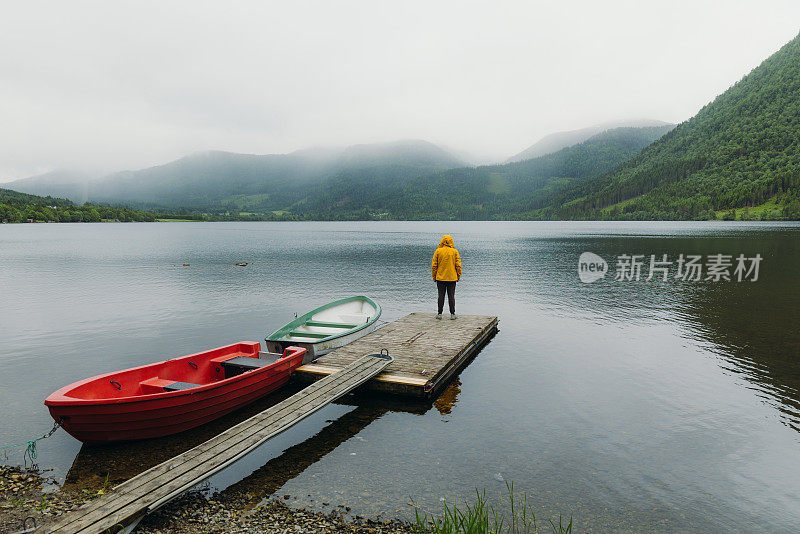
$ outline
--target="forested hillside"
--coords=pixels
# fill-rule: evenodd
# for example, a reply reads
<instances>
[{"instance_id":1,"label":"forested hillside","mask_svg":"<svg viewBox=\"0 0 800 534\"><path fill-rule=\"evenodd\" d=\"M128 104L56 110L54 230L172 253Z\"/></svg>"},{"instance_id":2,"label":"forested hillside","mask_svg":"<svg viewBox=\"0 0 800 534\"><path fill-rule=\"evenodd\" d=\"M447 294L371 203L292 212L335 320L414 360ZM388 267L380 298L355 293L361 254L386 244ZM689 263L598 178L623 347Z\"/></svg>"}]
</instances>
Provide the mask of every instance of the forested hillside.
<instances>
[{"instance_id":1,"label":"forested hillside","mask_svg":"<svg viewBox=\"0 0 800 534\"><path fill-rule=\"evenodd\" d=\"M762 205L775 206L768 210L765 218L800 218L800 81L800 35L699 112L695 117L680 125L632 159L602 176L537 199L523 217L570 219L576 218L671 219L711 218L721 211L744 210L763 213Z\"/></svg>"},{"instance_id":2,"label":"forested hillside","mask_svg":"<svg viewBox=\"0 0 800 534\"><path fill-rule=\"evenodd\" d=\"M41 197L0 188L0 221L13 223L18 222L99 222L103 220L116 220L121 222L140 221L155 221L157 216L153 213L123 208L87 204L82 206L75 205L70 200L50 197Z\"/></svg>"}]
</instances>

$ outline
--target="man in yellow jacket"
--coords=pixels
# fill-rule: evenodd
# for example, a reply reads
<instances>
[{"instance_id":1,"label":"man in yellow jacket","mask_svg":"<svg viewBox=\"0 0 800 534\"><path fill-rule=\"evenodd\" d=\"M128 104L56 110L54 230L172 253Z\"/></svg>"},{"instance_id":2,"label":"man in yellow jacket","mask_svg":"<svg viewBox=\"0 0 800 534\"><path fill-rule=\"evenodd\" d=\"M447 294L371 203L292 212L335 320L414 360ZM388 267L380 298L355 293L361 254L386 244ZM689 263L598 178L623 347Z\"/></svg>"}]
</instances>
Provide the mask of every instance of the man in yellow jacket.
<instances>
[{"instance_id":1,"label":"man in yellow jacket","mask_svg":"<svg viewBox=\"0 0 800 534\"><path fill-rule=\"evenodd\" d=\"M431 267L432 276L437 285L438 291L438 315L435 317L441 321L444 302L444 296L446 291L448 298L448 302L452 320L456 320L455 307L455 294L456 282L460 280L462 272L460 255L457 249L455 249L453 239L450 235L444 235L441 240L440 243L433 256Z\"/></svg>"}]
</instances>

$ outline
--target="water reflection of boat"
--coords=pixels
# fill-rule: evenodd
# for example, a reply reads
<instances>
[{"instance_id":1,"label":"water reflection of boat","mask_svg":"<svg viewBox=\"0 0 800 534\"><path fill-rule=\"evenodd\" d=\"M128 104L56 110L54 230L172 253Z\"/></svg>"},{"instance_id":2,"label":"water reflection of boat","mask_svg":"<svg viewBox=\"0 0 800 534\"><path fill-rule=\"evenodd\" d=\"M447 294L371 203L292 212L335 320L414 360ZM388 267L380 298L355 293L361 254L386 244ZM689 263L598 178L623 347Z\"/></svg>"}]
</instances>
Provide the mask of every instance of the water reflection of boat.
<instances>
[{"instance_id":1,"label":"water reflection of boat","mask_svg":"<svg viewBox=\"0 0 800 534\"><path fill-rule=\"evenodd\" d=\"M115 485L121 483L210 439L226 430L289 397L302 388L291 384L247 406L213 421L190 430L169 436L144 440L111 443L103 447L85 446L81 447L66 475L63 490L68 491L96 490L106 484Z\"/></svg>"},{"instance_id":2,"label":"water reflection of boat","mask_svg":"<svg viewBox=\"0 0 800 534\"><path fill-rule=\"evenodd\" d=\"M260 343L242 342L212 350L94 377L68 385L51 394L45 401L53 418L72 436L85 443L104 443L165 436L190 429L218 418L270 393L287 383L292 372L301 365L305 349L291 346L277 354L260 352Z\"/></svg>"},{"instance_id":3,"label":"water reflection of boat","mask_svg":"<svg viewBox=\"0 0 800 534\"><path fill-rule=\"evenodd\" d=\"M67 474L62 489L67 492L95 491L106 485L114 486L213 437L231 427L297 392L300 388L291 384L266 398L218 420L189 431L157 439L115 443L102 447L85 446L81 448ZM256 504L334 449L388 412L403 412L421 415L431 409L431 402L360 394L355 399L344 397L333 404L355 406L354 410L333 421L314 436L289 448L282 454L223 492L222 498L237 493L253 493L247 500Z\"/></svg>"}]
</instances>

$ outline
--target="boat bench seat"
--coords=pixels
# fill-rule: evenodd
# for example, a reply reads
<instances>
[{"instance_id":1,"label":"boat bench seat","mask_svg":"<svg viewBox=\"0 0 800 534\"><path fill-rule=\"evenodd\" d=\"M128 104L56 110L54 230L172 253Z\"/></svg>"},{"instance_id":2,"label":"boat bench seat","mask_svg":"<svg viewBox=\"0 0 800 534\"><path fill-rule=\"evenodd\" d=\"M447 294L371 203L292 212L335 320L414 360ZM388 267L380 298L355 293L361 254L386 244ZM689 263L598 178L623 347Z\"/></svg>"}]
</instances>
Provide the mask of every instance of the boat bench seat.
<instances>
[{"instance_id":1,"label":"boat bench seat","mask_svg":"<svg viewBox=\"0 0 800 534\"><path fill-rule=\"evenodd\" d=\"M358 313L340 314L339 317L342 321L350 323L355 323L358 325L368 323L371 318L371 316L365 313L357 312Z\"/></svg>"},{"instance_id":2,"label":"boat bench seat","mask_svg":"<svg viewBox=\"0 0 800 534\"><path fill-rule=\"evenodd\" d=\"M255 358L243 356L235 357L222 361L221 364L225 371L225 378L233 377L248 371L268 366L274 364L281 355L270 353L259 353L259 356L263 355L268 356L275 356L275 358L267 357L263 357Z\"/></svg>"},{"instance_id":3,"label":"boat bench seat","mask_svg":"<svg viewBox=\"0 0 800 534\"><path fill-rule=\"evenodd\" d=\"M196 384L155 377L141 381L140 384L143 393L156 393L183 390L197 387L201 384Z\"/></svg>"},{"instance_id":4,"label":"boat bench seat","mask_svg":"<svg viewBox=\"0 0 800 534\"><path fill-rule=\"evenodd\" d=\"M177 381L163 387L165 391L172 391L185 390L200 386L197 384Z\"/></svg>"},{"instance_id":5,"label":"boat bench seat","mask_svg":"<svg viewBox=\"0 0 800 534\"><path fill-rule=\"evenodd\" d=\"M305 331L297 330L293 330L289 332L287 337L304 337L314 339L323 339L331 336L331 333L320 333Z\"/></svg>"},{"instance_id":6,"label":"boat bench seat","mask_svg":"<svg viewBox=\"0 0 800 534\"><path fill-rule=\"evenodd\" d=\"M349 329L356 328L360 324L352 323L336 322L322 321L310 320L305 322L305 326L312 327L321 327L343 329Z\"/></svg>"},{"instance_id":7,"label":"boat bench seat","mask_svg":"<svg viewBox=\"0 0 800 534\"><path fill-rule=\"evenodd\" d=\"M270 361L268 362L273 363L284 356L280 353L264 352L262 351L258 353L258 359L264 361Z\"/></svg>"}]
</instances>

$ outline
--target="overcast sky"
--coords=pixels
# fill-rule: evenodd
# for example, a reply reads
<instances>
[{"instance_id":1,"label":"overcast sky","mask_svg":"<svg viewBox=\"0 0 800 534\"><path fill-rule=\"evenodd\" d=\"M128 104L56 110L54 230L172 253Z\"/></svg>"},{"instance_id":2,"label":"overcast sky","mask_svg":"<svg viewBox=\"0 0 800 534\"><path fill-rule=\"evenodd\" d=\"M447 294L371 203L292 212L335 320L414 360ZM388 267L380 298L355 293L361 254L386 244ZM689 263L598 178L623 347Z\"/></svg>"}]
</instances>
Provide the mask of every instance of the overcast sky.
<instances>
[{"instance_id":1,"label":"overcast sky","mask_svg":"<svg viewBox=\"0 0 800 534\"><path fill-rule=\"evenodd\" d=\"M279 153L316 145L340 145L410 138L426 139L485 159L505 159L549 133L618 119L650 118L673 122L685 120L800 32L800 2L794 0L551 1L506 2L382 1L186 2L4 1L0 18L0 182L60 168L132 169L162 163L194 151L212 149L252 153Z\"/></svg>"}]
</instances>

